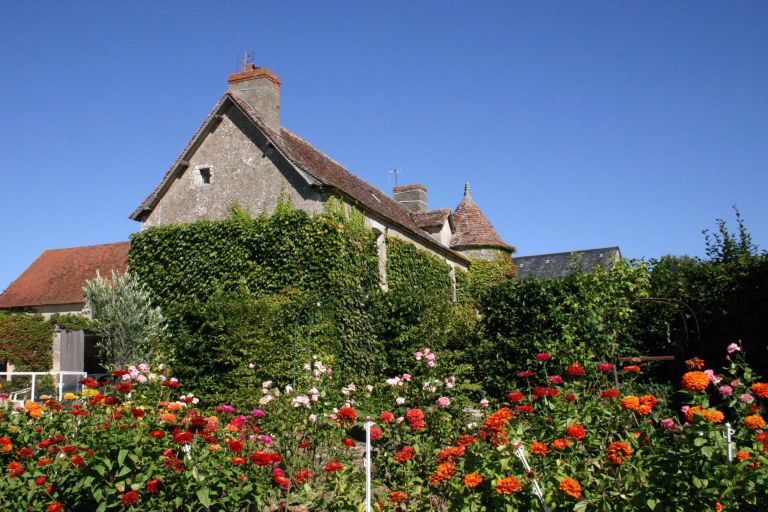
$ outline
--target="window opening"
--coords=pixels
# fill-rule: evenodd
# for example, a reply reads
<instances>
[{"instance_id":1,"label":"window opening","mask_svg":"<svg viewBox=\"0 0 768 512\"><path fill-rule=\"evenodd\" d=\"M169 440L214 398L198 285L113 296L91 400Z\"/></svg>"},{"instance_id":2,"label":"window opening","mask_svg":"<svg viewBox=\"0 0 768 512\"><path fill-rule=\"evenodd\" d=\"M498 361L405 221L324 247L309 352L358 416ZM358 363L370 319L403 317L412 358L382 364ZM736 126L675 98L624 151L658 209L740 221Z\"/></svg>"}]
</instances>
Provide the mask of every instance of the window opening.
<instances>
[{"instance_id":1,"label":"window opening","mask_svg":"<svg viewBox=\"0 0 768 512\"><path fill-rule=\"evenodd\" d=\"M211 180L211 172L210 168L200 168L199 170L201 178L203 184L210 184Z\"/></svg>"}]
</instances>

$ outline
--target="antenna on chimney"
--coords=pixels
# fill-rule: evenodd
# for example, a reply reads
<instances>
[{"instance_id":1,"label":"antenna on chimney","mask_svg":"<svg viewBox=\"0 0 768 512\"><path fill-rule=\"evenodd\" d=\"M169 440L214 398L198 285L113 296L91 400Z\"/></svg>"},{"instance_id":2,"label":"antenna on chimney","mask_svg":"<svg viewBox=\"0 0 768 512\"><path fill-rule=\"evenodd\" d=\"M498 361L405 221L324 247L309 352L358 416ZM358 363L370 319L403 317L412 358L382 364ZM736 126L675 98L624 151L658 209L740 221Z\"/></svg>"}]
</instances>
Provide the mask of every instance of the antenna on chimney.
<instances>
[{"instance_id":1,"label":"antenna on chimney","mask_svg":"<svg viewBox=\"0 0 768 512\"><path fill-rule=\"evenodd\" d=\"M387 171L385 171L389 174L395 175L394 176L394 186L397 187L398 185L398 176L401 172L401 168L395 168L395 169Z\"/></svg>"},{"instance_id":2,"label":"antenna on chimney","mask_svg":"<svg viewBox=\"0 0 768 512\"><path fill-rule=\"evenodd\" d=\"M245 71L249 65L253 64L253 57L254 51L245 51L238 59L238 66L240 72Z\"/></svg>"}]
</instances>

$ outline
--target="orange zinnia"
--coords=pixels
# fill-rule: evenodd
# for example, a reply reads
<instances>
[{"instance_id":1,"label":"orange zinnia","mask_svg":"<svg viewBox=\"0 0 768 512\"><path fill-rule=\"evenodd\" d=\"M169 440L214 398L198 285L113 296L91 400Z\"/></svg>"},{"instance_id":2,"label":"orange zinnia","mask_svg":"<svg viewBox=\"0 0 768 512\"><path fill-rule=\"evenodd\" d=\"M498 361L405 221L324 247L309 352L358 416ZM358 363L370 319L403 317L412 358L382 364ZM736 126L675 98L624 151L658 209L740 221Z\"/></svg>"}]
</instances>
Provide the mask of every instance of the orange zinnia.
<instances>
[{"instance_id":1,"label":"orange zinnia","mask_svg":"<svg viewBox=\"0 0 768 512\"><path fill-rule=\"evenodd\" d=\"M497 484L496 489L497 493L502 494L509 495L517 492L522 489L522 485L520 481L513 476L502 478Z\"/></svg>"},{"instance_id":2,"label":"orange zinnia","mask_svg":"<svg viewBox=\"0 0 768 512\"><path fill-rule=\"evenodd\" d=\"M580 499L582 494L581 493L582 489L580 484L575 480L571 478L566 477L560 482L559 489L563 491L570 496L576 499Z\"/></svg>"},{"instance_id":3,"label":"orange zinnia","mask_svg":"<svg viewBox=\"0 0 768 512\"><path fill-rule=\"evenodd\" d=\"M768 383L756 383L751 386L751 388L754 394L761 398L768 398Z\"/></svg>"},{"instance_id":4,"label":"orange zinnia","mask_svg":"<svg viewBox=\"0 0 768 512\"><path fill-rule=\"evenodd\" d=\"M744 418L744 425L751 429L759 429L764 427L766 423L764 419L759 415L751 415Z\"/></svg>"},{"instance_id":5,"label":"orange zinnia","mask_svg":"<svg viewBox=\"0 0 768 512\"><path fill-rule=\"evenodd\" d=\"M623 367L623 371L626 372L634 373L638 373L642 370L639 366L635 365L629 365L631 366L627 366Z\"/></svg>"},{"instance_id":6,"label":"orange zinnia","mask_svg":"<svg viewBox=\"0 0 768 512\"><path fill-rule=\"evenodd\" d=\"M626 460L628 459L632 452L631 448L627 444L623 442L614 442L609 445L607 449L607 457L613 464L620 465Z\"/></svg>"},{"instance_id":7,"label":"orange zinnia","mask_svg":"<svg viewBox=\"0 0 768 512\"><path fill-rule=\"evenodd\" d=\"M689 391L698 392L704 391L710 385L710 380L706 373L699 371L693 371L689 372L686 372L682 377L681 381L684 388Z\"/></svg>"},{"instance_id":8,"label":"orange zinnia","mask_svg":"<svg viewBox=\"0 0 768 512\"><path fill-rule=\"evenodd\" d=\"M482 476L477 473L469 473L464 477L464 482L468 487L473 488L479 485L484 480Z\"/></svg>"},{"instance_id":9,"label":"orange zinnia","mask_svg":"<svg viewBox=\"0 0 768 512\"><path fill-rule=\"evenodd\" d=\"M537 442L531 442L531 453L544 456L547 455L549 450L547 445L545 443Z\"/></svg>"},{"instance_id":10,"label":"orange zinnia","mask_svg":"<svg viewBox=\"0 0 768 512\"><path fill-rule=\"evenodd\" d=\"M555 439L551 444L552 447L559 450L564 449L568 447L569 443L568 439L564 438L558 438L560 439Z\"/></svg>"},{"instance_id":11,"label":"orange zinnia","mask_svg":"<svg viewBox=\"0 0 768 512\"><path fill-rule=\"evenodd\" d=\"M620 404L622 408L629 410L634 410L640 405L640 401L638 397L630 395L625 397L621 399Z\"/></svg>"},{"instance_id":12,"label":"orange zinnia","mask_svg":"<svg viewBox=\"0 0 768 512\"><path fill-rule=\"evenodd\" d=\"M456 467L453 463L448 462L438 465L436 472L433 475L429 476L428 480L431 485L436 485L443 480L449 479L453 477L456 471Z\"/></svg>"}]
</instances>

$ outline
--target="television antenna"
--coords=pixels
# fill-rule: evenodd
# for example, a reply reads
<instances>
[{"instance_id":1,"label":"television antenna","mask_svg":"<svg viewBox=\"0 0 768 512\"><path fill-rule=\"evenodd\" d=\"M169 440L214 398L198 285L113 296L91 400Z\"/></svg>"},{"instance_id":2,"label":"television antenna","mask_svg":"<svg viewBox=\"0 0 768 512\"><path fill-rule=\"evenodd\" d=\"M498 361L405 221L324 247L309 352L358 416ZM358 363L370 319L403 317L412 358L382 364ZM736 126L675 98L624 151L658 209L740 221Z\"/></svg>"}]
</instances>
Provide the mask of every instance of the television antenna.
<instances>
[{"instance_id":1,"label":"television antenna","mask_svg":"<svg viewBox=\"0 0 768 512\"><path fill-rule=\"evenodd\" d=\"M401 172L401 168L396 168L385 172L394 176L394 186L397 187L398 185L398 176Z\"/></svg>"},{"instance_id":2,"label":"television antenna","mask_svg":"<svg viewBox=\"0 0 768 512\"><path fill-rule=\"evenodd\" d=\"M238 57L237 62L238 67L240 72L245 71L248 67L248 66L253 64L253 60L254 52L252 51L244 51L241 56Z\"/></svg>"}]
</instances>

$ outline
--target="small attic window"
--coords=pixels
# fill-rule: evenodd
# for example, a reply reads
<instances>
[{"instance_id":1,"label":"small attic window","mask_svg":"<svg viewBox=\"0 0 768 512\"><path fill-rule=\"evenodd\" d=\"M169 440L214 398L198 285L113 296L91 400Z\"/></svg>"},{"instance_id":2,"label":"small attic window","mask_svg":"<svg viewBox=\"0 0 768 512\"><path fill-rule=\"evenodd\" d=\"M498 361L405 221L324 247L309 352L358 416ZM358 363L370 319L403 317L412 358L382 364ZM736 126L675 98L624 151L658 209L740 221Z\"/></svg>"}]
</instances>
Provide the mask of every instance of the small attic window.
<instances>
[{"instance_id":1,"label":"small attic window","mask_svg":"<svg viewBox=\"0 0 768 512\"><path fill-rule=\"evenodd\" d=\"M206 185L211 183L211 169L207 167L199 168L200 180L201 183Z\"/></svg>"}]
</instances>

